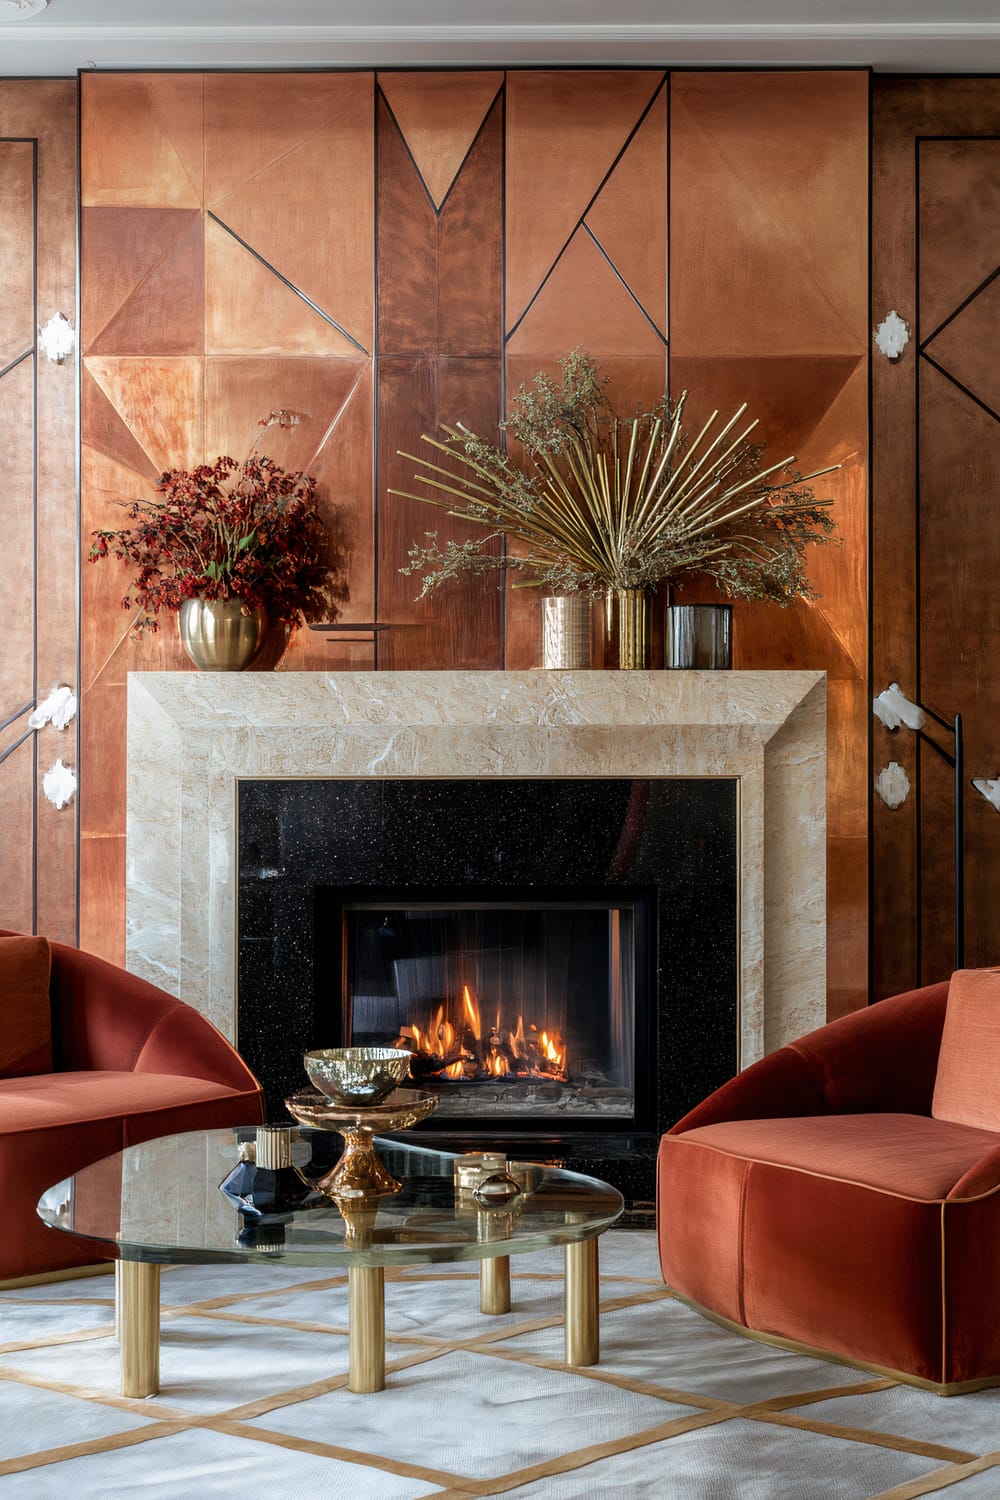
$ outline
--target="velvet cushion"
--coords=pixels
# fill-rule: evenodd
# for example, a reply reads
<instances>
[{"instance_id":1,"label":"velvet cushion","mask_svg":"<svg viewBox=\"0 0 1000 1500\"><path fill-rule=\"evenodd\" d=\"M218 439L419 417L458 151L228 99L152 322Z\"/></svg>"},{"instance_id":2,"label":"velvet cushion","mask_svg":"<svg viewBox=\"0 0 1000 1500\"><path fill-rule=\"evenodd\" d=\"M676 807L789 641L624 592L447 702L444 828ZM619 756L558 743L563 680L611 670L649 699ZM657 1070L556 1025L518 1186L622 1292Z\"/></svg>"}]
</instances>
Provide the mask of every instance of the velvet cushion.
<instances>
[{"instance_id":1,"label":"velvet cushion","mask_svg":"<svg viewBox=\"0 0 1000 1500\"><path fill-rule=\"evenodd\" d=\"M52 1035L49 987L52 952L47 938L32 936L0 936L0 1079L48 1073L52 1068Z\"/></svg>"},{"instance_id":2,"label":"velvet cushion","mask_svg":"<svg viewBox=\"0 0 1000 1500\"><path fill-rule=\"evenodd\" d=\"M958 970L952 977L932 1103L934 1118L1000 1132L1000 968Z\"/></svg>"}]
</instances>

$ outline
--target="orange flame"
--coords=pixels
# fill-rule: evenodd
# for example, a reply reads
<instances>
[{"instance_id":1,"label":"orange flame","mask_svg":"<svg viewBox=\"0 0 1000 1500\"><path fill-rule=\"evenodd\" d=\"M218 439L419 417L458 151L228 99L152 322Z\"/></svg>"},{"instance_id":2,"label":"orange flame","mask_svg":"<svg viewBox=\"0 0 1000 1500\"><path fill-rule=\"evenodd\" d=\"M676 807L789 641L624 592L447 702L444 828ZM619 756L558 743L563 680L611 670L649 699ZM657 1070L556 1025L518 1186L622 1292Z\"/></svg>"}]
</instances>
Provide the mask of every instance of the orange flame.
<instances>
[{"instance_id":1,"label":"orange flame","mask_svg":"<svg viewBox=\"0 0 1000 1500\"><path fill-rule=\"evenodd\" d=\"M463 1008L474 1037L477 1041L481 1039L481 1020L478 1006L471 995L468 985L463 985Z\"/></svg>"}]
</instances>

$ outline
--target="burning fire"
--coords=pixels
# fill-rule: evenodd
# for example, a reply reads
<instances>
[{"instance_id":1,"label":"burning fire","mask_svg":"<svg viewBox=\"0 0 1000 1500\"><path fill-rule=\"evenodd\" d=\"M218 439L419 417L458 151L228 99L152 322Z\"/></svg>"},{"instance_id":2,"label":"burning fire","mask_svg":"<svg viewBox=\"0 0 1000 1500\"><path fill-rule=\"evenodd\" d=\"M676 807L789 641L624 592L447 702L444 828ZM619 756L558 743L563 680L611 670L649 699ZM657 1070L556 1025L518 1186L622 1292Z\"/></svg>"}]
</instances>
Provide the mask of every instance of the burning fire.
<instances>
[{"instance_id":1,"label":"burning fire","mask_svg":"<svg viewBox=\"0 0 1000 1500\"><path fill-rule=\"evenodd\" d=\"M513 1029L504 1025L501 1013L497 1011L494 1023L484 1026L480 1008L468 985L463 985L460 1005L440 1004L429 1016L425 1028L416 1023L402 1026L396 1046L415 1052L414 1072L458 1081L497 1078L537 1077L563 1080L568 1077L566 1044L558 1033L541 1030L529 1023L527 1030L520 1014Z\"/></svg>"}]
</instances>

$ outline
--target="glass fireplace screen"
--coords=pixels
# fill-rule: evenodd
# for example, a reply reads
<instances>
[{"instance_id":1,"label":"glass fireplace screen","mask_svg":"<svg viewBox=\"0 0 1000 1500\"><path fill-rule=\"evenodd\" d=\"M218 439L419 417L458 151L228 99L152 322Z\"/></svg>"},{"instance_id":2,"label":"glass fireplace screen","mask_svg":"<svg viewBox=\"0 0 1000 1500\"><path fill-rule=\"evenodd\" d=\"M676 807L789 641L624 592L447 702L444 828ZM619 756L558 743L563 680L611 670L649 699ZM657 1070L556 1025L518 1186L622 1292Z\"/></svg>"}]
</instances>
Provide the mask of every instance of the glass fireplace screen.
<instances>
[{"instance_id":1,"label":"glass fireplace screen","mask_svg":"<svg viewBox=\"0 0 1000 1500\"><path fill-rule=\"evenodd\" d=\"M630 1117L634 1111L635 1031L637 1000L637 900L617 898L613 899L450 902L410 899L348 902L343 907L342 955L348 1032L352 1045L395 1045L413 1052L412 1083L439 1092L438 1116L565 1114L596 1117Z\"/></svg>"}]
</instances>

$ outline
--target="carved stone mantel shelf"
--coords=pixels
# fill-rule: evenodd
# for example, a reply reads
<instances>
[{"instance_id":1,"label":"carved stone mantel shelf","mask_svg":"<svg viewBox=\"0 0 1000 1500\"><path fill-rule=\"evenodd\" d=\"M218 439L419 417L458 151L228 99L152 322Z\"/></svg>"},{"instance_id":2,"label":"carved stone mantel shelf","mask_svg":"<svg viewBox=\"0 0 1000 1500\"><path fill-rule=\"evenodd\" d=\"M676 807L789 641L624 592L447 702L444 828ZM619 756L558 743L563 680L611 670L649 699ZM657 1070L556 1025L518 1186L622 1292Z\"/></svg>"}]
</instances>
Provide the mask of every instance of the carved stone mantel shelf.
<instances>
[{"instance_id":1,"label":"carved stone mantel shelf","mask_svg":"<svg viewBox=\"0 0 1000 1500\"><path fill-rule=\"evenodd\" d=\"M300 778L703 776L738 778L740 785L740 1050L742 1066L825 1020L825 850L826 690L822 672L538 672L130 673L128 702L127 945L128 967L196 1006L229 1036L235 1037L236 867L236 784L239 779Z\"/></svg>"}]
</instances>

